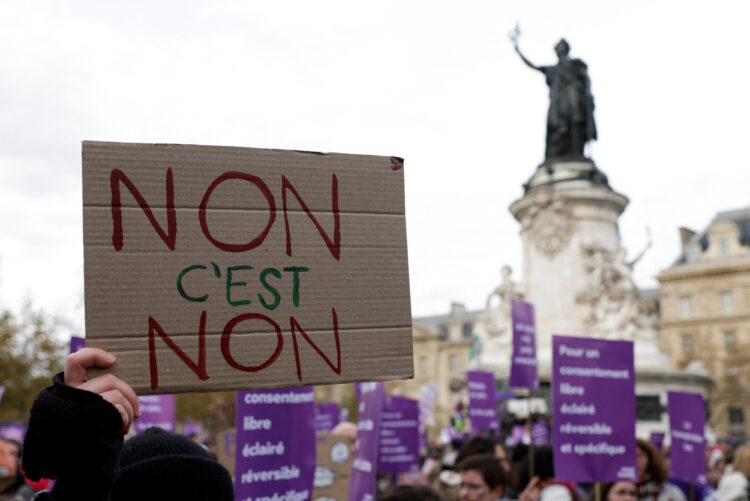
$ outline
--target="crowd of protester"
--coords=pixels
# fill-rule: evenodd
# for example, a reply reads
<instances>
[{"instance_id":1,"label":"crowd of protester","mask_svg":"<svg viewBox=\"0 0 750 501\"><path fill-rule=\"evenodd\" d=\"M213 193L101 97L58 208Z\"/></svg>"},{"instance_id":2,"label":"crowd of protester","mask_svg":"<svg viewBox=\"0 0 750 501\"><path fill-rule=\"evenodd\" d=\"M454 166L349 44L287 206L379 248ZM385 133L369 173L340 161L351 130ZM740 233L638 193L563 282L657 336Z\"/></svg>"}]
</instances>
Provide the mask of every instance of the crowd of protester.
<instances>
[{"instance_id":1,"label":"crowd of protester","mask_svg":"<svg viewBox=\"0 0 750 501\"><path fill-rule=\"evenodd\" d=\"M111 374L87 379L87 369L95 366L106 367L114 364L114 357L101 350L88 348L68 357L65 372L53 377L53 385L44 389L34 403L24 444L0 437L0 501L33 501L204 500L233 500L233 486L230 474L207 449L187 437L153 428L124 442L124 436L140 413L136 395L128 385ZM706 450L706 482L693 485L668 476L669 450L662 451L646 440L637 439L637 482L604 483L599 485L575 484L556 480L552 448L548 445L528 445L522 442L509 447L495 435L462 435L445 443L438 440L423 452L420 471L402 475L384 475L378 478L376 497L385 501L417 500L432 501L481 501L504 500L533 501L672 501L750 501L750 444L736 446L732 441L709 445ZM333 432L356 437L356 425L342 422Z\"/></svg>"}]
</instances>

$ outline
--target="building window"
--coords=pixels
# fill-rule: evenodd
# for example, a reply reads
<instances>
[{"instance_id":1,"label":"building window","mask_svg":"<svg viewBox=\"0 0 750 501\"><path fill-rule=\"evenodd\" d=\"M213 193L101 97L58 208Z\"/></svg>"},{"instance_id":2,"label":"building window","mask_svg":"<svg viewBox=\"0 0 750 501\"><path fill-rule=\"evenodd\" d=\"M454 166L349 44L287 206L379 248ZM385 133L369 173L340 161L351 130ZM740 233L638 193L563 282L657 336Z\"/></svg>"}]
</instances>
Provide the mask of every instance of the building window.
<instances>
[{"instance_id":1,"label":"building window","mask_svg":"<svg viewBox=\"0 0 750 501\"><path fill-rule=\"evenodd\" d=\"M736 335L734 331L725 331L724 334L725 347L727 351L732 351L736 349Z\"/></svg>"},{"instance_id":2,"label":"building window","mask_svg":"<svg viewBox=\"0 0 750 501\"><path fill-rule=\"evenodd\" d=\"M695 351L694 342L692 336L688 335L684 335L682 339L682 343L683 351L684 355L692 355Z\"/></svg>"},{"instance_id":3,"label":"building window","mask_svg":"<svg viewBox=\"0 0 750 501\"><path fill-rule=\"evenodd\" d=\"M730 427L734 429L739 428L744 428L744 424L745 422L744 417L744 413L742 408L730 407L729 412L729 417Z\"/></svg>"},{"instance_id":4,"label":"building window","mask_svg":"<svg viewBox=\"0 0 750 501\"><path fill-rule=\"evenodd\" d=\"M420 375L426 375L428 367L427 366L427 357L422 355L419 359L419 371Z\"/></svg>"},{"instance_id":5,"label":"building window","mask_svg":"<svg viewBox=\"0 0 750 501\"><path fill-rule=\"evenodd\" d=\"M458 362L458 356L454 354L455 355L450 355L449 360L449 369L451 373L455 373L459 371Z\"/></svg>"},{"instance_id":6,"label":"building window","mask_svg":"<svg viewBox=\"0 0 750 501\"><path fill-rule=\"evenodd\" d=\"M680 310L682 318L686 318L691 316L691 301L690 297L680 297Z\"/></svg>"},{"instance_id":7,"label":"building window","mask_svg":"<svg viewBox=\"0 0 750 501\"><path fill-rule=\"evenodd\" d=\"M730 292L725 292L721 294L721 308L723 312L728 312L733 310L733 294Z\"/></svg>"},{"instance_id":8,"label":"building window","mask_svg":"<svg viewBox=\"0 0 750 501\"><path fill-rule=\"evenodd\" d=\"M699 260L699 251L697 247L696 246L692 246L688 248L687 253L687 261L690 263L695 262Z\"/></svg>"},{"instance_id":9,"label":"building window","mask_svg":"<svg viewBox=\"0 0 750 501\"><path fill-rule=\"evenodd\" d=\"M729 256L729 240L726 238L722 238L719 242L719 252L720 256L724 257Z\"/></svg>"}]
</instances>

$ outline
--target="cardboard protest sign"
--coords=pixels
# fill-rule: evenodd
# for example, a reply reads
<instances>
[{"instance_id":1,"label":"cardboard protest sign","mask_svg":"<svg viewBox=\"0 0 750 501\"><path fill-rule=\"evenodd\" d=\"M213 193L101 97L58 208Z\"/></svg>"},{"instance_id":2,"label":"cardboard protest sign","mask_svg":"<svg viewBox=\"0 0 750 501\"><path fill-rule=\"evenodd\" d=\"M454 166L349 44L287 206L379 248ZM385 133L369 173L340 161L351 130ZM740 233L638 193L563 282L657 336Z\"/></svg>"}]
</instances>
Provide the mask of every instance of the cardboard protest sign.
<instances>
[{"instance_id":1,"label":"cardboard protest sign","mask_svg":"<svg viewBox=\"0 0 750 501\"><path fill-rule=\"evenodd\" d=\"M340 409L338 403L332 402L321 404L315 404L315 429L317 433L330 433L333 429L340 421Z\"/></svg>"},{"instance_id":2,"label":"cardboard protest sign","mask_svg":"<svg viewBox=\"0 0 750 501\"><path fill-rule=\"evenodd\" d=\"M357 437L349 486L349 493L348 500L353 501L369 501L374 499L375 493L375 479L377 463L380 419L385 397L385 385L381 382L356 383L357 393L359 395Z\"/></svg>"},{"instance_id":3,"label":"cardboard protest sign","mask_svg":"<svg viewBox=\"0 0 750 501\"><path fill-rule=\"evenodd\" d=\"M349 479L351 473L353 441L349 437L324 433L318 433L316 438L317 442L317 458L312 499L316 501L348 501Z\"/></svg>"},{"instance_id":4,"label":"cardboard protest sign","mask_svg":"<svg viewBox=\"0 0 750 501\"><path fill-rule=\"evenodd\" d=\"M85 338L80 337L76 336L71 336L70 344L69 349L69 354L74 353L85 347Z\"/></svg>"},{"instance_id":5,"label":"cardboard protest sign","mask_svg":"<svg viewBox=\"0 0 750 501\"><path fill-rule=\"evenodd\" d=\"M136 432L141 433L151 427L158 427L171 432L176 432L176 420L175 395L157 395L139 396L138 401L141 412L141 416L134 421Z\"/></svg>"},{"instance_id":6,"label":"cardboard protest sign","mask_svg":"<svg viewBox=\"0 0 750 501\"><path fill-rule=\"evenodd\" d=\"M236 463L235 459L236 453L237 434L235 428L219 431L216 436L215 452L217 459L230 473L234 480L235 475L235 467Z\"/></svg>"},{"instance_id":7,"label":"cardboard protest sign","mask_svg":"<svg viewBox=\"0 0 750 501\"><path fill-rule=\"evenodd\" d=\"M267 499L311 499L316 458L316 445L314 425L314 389L309 387L237 392L237 430L235 484L235 500Z\"/></svg>"},{"instance_id":8,"label":"cardboard protest sign","mask_svg":"<svg viewBox=\"0 0 750 501\"><path fill-rule=\"evenodd\" d=\"M705 440L704 433L706 412L703 397L699 394L671 391L667 393L671 443L670 452L670 464L669 473L670 477L696 483L705 482L706 477Z\"/></svg>"},{"instance_id":9,"label":"cardboard protest sign","mask_svg":"<svg viewBox=\"0 0 750 501\"><path fill-rule=\"evenodd\" d=\"M410 301L404 212L403 163L399 158L226 147L88 142L83 143L83 212L87 344L115 353L118 362L109 370L143 394L281 387L362 380L400 379L413 377Z\"/></svg>"},{"instance_id":10,"label":"cardboard protest sign","mask_svg":"<svg viewBox=\"0 0 750 501\"><path fill-rule=\"evenodd\" d=\"M469 395L469 416L473 433L477 434L487 430L499 430L499 422L497 412L495 396L496 390L494 374L490 372L482 371L466 371L467 383L467 387Z\"/></svg>"},{"instance_id":11,"label":"cardboard protest sign","mask_svg":"<svg viewBox=\"0 0 750 501\"><path fill-rule=\"evenodd\" d=\"M378 473L401 473L418 471L420 459L419 450L419 401L395 396L384 403L381 417L378 450Z\"/></svg>"},{"instance_id":12,"label":"cardboard protest sign","mask_svg":"<svg viewBox=\"0 0 750 501\"><path fill-rule=\"evenodd\" d=\"M554 427L553 433L555 477L559 481L594 482L636 481L636 454L635 427L636 409L633 343L629 341L611 341L596 339L561 336L553 336L553 358L552 379L554 415L553 419Z\"/></svg>"},{"instance_id":13,"label":"cardboard protest sign","mask_svg":"<svg viewBox=\"0 0 750 501\"><path fill-rule=\"evenodd\" d=\"M537 368L534 309L532 304L511 298L511 315L513 335L513 353L511 358L509 386L517 388L537 389L539 385Z\"/></svg>"}]
</instances>

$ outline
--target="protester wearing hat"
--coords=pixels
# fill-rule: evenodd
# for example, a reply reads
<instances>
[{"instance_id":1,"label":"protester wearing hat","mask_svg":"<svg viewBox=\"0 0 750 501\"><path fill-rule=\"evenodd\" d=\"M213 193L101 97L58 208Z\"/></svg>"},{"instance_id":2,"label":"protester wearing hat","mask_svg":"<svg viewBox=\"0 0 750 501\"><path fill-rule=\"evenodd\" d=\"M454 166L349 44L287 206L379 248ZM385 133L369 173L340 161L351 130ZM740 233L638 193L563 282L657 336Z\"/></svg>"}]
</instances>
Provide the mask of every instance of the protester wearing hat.
<instances>
[{"instance_id":1,"label":"protester wearing hat","mask_svg":"<svg viewBox=\"0 0 750 501\"><path fill-rule=\"evenodd\" d=\"M24 466L29 478L49 477L57 479L53 490L37 494L33 501L107 501L228 500L233 500L233 485L229 472L198 444L183 436L153 428L125 442L122 436L129 431L134 419L140 415L136 393L125 382L111 375L105 375L87 380L86 373L88 368L113 366L115 358L104 350L85 348L68 357L64 373L54 376L53 385L42 390L33 405L25 442Z\"/></svg>"}]
</instances>

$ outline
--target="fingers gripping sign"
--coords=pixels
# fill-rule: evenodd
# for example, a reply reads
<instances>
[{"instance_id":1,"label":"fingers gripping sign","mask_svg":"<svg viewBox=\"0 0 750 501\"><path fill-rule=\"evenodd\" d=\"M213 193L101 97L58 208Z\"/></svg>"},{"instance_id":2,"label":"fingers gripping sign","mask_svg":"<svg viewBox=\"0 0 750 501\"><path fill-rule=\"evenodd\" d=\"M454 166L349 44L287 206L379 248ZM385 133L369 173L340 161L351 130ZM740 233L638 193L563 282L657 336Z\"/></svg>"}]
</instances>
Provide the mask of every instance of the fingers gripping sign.
<instances>
[{"instance_id":1,"label":"fingers gripping sign","mask_svg":"<svg viewBox=\"0 0 750 501\"><path fill-rule=\"evenodd\" d=\"M122 432L127 433L135 418L141 416L136 393L128 384L115 376L108 374L96 377L90 380L87 377L87 369L95 367L105 368L113 366L116 360L114 356L103 350L95 348L85 348L68 356L64 372L65 383L73 387L98 394L116 408L122 417L123 427Z\"/></svg>"}]
</instances>

